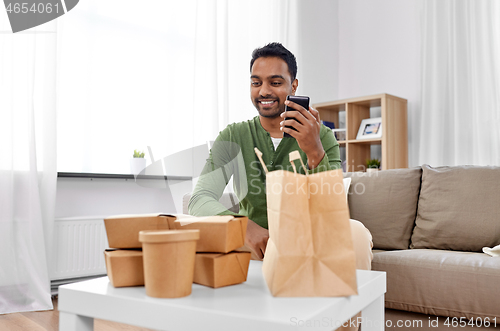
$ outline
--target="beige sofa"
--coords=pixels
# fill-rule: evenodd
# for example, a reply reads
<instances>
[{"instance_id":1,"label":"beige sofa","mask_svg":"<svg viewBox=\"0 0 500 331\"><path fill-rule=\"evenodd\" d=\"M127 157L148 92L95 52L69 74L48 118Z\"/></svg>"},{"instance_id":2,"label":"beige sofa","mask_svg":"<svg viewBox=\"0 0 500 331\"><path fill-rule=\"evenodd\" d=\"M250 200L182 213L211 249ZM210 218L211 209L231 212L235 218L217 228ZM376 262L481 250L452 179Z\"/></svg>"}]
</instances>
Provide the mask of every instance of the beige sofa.
<instances>
[{"instance_id":1,"label":"beige sofa","mask_svg":"<svg viewBox=\"0 0 500 331\"><path fill-rule=\"evenodd\" d=\"M373 270L385 271L387 275L386 312L386 329L403 329L425 330L447 329L474 330L480 325L500 328L500 257L492 257L482 252L482 247L492 247L500 244L500 168L467 166L434 168L425 165L417 168L381 171L370 175L363 173L347 173L352 179L348 198L351 218L361 221L372 232L374 248Z\"/></svg>"},{"instance_id":2,"label":"beige sofa","mask_svg":"<svg viewBox=\"0 0 500 331\"><path fill-rule=\"evenodd\" d=\"M352 177L348 197L351 218L361 221L372 232L374 248L373 270L385 271L387 275L386 312L386 330L398 329L411 330L477 330L478 326L488 324L490 329L500 328L500 257L493 258L481 252L483 247L492 247L500 243L500 167L477 167L471 166L434 168L425 165L417 168L380 171L376 173L347 173L346 177ZM227 206L231 205L229 197L225 194L220 201ZM184 209L187 214L188 194L184 198Z\"/></svg>"}]
</instances>

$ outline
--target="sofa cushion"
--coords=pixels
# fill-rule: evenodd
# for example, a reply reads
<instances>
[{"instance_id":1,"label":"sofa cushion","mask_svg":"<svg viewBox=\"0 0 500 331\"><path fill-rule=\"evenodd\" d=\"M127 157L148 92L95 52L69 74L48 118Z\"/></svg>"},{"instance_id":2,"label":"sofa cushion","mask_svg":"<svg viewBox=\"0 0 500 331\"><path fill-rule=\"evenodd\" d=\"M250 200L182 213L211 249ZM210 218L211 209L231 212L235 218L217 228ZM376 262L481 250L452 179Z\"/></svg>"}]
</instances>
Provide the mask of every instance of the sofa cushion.
<instances>
[{"instance_id":1,"label":"sofa cushion","mask_svg":"<svg viewBox=\"0 0 500 331\"><path fill-rule=\"evenodd\" d=\"M421 169L419 168L387 170L369 174L365 173L348 173L344 176L352 178L348 201L351 218L361 221L371 232L375 249L408 249L416 214L416 210L420 186Z\"/></svg>"},{"instance_id":2,"label":"sofa cushion","mask_svg":"<svg viewBox=\"0 0 500 331\"><path fill-rule=\"evenodd\" d=\"M396 309L441 316L475 318L479 317L500 318L500 286L500 260L482 253L460 252L426 249L415 249L411 250L375 252L371 270L383 271L387 272L387 292L385 297L386 307Z\"/></svg>"},{"instance_id":3,"label":"sofa cushion","mask_svg":"<svg viewBox=\"0 0 500 331\"><path fill-rule=\"evenodd\" d=\"M411 239L411 248L427 248L472 251L480 252L483 247L492 247L500 244L500 196L499 192L500 174L500 167L459 166L433 168L424 164L422 176L422 184L415 227Z\"/></svg>"}]
</instances>

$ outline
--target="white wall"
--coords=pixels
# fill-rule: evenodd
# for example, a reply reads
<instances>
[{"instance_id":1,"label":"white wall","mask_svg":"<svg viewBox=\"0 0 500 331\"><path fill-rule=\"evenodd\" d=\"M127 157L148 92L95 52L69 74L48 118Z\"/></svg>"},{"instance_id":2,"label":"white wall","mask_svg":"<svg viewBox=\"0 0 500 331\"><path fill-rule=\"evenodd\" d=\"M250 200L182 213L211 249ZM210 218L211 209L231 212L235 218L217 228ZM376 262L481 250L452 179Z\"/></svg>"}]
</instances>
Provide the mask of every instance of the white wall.
<instances>
[{"instance_id":1,"label":"white wall","mask_svg":"<svg viewBox=\"0 0 500 331\"><path fill-rule=\"evenodd\" d=\"M419 19L420 11L419 0L376 0L341 0L339 4L339 85L338 98L341 99L383 93L393 94L408 100L409 158L409 166L416 166L415 162L418 149L415 136L418 132L420 103L420 50Z\"/></svg>"},{"instance_id":2,"label":"white wall","mask_svg":"<svg viewBox=\"0 0 500 331\"><path fill-rule=\"evenodd\" d=\"M109 216L119 214L164 213L183 213L182 198L186 193L190 193L192 189L192 180L182 180L178 178L190 178L198 176L208 156L208 146L200 145L156 160L153 164L148 164L143 174L162 177L166 174L173 179L142 179L90 178L58 178L57 186L56 209L55 218L91 216Z\"/></svg>"},{"instance_id":3,"label":"white wall","mask_svg":"<svg viewBox=\"0 0 500 331\"><path fill-rule=\"evenodd\" d=\"M182 196L191 191L191 181L171 181L168 186L166 181L146 179L138 181L122 179L58 178L55 218L90 216L96 216L103 217L120 214L163 213L182 213Z\"/></svg>"},{"instance_id":4,"label":"white wall","mask_svg":"<svg viewBox=\"0 0 500 331\"><path fill-rule=\"evenodd\" d=\"M299 36L300 52L296 54L299 65L298 69L299 87L297 93L299 95L306 95L310 97L312 103L319 103L338 99L339 81L339 26L338 22L339 10L339 6L337 1L325 0L317 0L313 1L301 1L298 3L300 16Z\"/></svg>"}]
</instances>

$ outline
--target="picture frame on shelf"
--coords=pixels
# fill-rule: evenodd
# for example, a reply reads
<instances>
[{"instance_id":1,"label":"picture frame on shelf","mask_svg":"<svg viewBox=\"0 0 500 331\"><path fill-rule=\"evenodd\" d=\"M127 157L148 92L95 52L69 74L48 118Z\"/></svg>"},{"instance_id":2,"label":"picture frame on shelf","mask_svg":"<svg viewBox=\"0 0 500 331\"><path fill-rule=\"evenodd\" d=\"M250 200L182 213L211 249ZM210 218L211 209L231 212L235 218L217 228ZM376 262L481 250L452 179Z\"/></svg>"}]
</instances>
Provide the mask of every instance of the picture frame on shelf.
<instances>
[{"instance_id":1,"label":"picture frame on shelf","mask_svg":"<svg viewBox=\"0 0 500 331\"><path fill-rule=\"evenodd\" d=\"M370 139L381 138L382 136L382 119L381 117L377 117L375 118L371 118L363 119L360 125L357 135L356 139L358 140L363 139Z\"/></svg>"},{"instance_id":2,"label":"picture frame on shelf","mask_svg":"<svg viewBox=\"0 0 500 331\"><path fill-rule=\"evenodd\" d=\"M346 129L344 128L342 129L332 129L332 131L334 134L337 141L345 141L346 139Z\"/></svg>"}]
</instances>

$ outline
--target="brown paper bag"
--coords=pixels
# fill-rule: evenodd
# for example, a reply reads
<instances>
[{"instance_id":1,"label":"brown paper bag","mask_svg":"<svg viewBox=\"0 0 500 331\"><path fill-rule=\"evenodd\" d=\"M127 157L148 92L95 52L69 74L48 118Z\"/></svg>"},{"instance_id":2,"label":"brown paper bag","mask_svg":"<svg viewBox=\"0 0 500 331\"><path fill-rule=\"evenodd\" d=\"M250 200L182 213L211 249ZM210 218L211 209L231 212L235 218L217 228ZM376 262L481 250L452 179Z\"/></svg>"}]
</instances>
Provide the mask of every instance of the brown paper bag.
<instances>
[{"instance_id":1,"label":"brown paper bag","mask_svg":"<svg viewBox=\"0 0 500 331\"><path fill-rule=\"evenodd\" d=\"M263 273L269 288L273 296L290 297L329 296L347 296L357 294L355 254L352 241L349 219L349 212L344 191L342 169L307 175L281 170L267 173L266 184L268 215L269 237L263 263ZM296 169L292 159L300 159L300 154L296 151L289 154L295 172Z\"/></svg>"}]
</instances>

